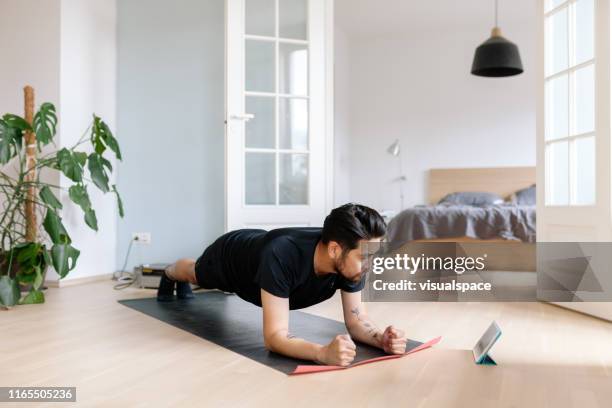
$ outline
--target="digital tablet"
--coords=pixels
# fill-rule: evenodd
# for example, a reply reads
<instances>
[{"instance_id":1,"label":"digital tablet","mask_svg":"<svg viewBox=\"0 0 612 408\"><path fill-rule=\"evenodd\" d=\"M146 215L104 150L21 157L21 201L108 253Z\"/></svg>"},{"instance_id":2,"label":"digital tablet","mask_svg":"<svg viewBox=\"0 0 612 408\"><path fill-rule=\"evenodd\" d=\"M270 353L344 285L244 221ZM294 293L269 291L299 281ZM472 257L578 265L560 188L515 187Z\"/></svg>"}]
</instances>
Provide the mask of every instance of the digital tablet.
<instances>
[{"instance_id":1,"label":"digital tablet","mask_svg":"<svg viewBox=\"0 0 612 408\"><path fill-rule=\"evenodd\" d=\"M477 364L481 363L488 357L488 353L491 348L501 335L501 330L497 323L494 320L492 323L473 348L473 352L474 358Z\"/></svg>"}]
</instances>

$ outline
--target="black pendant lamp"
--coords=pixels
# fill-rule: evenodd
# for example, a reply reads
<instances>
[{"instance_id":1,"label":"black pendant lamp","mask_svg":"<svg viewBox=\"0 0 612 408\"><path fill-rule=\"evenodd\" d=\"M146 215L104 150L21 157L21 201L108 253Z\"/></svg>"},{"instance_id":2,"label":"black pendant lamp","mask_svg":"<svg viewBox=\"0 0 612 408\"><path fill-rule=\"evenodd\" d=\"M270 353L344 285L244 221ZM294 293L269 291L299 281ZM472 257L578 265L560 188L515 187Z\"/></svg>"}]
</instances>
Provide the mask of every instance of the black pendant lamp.
<instances>
[{"instance_id":1,"label":"black pendant lamp","mask_svg":"<svg viewBox=\"0 0 612 408\"><path fill-rule=\"evenodd\" d=\"M472 75L487 77L504 77L517 75L523 72L522 64L518 48L515 44L503 37L497 23L498 7L498 0L495 0L495 26L492 30L491 37L486 41L476 48L471 71Z\"/></svg>"}]
</instances>

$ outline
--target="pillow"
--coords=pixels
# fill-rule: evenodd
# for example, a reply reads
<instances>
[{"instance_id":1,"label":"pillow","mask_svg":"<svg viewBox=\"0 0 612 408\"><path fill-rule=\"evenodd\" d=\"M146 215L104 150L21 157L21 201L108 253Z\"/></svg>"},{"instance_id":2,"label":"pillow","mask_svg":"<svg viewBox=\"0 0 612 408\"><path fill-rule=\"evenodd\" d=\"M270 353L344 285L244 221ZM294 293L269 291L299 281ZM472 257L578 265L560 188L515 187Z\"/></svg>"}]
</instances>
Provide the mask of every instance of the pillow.
<instances>
[{"instance_id":1,"label":"pillow","mask_svg":"<svg viewBox=\"0 0 612 408\"><path fill-rule=\"evenodd\" d=\"M536 185L534 184L529 187L516 191L510 198L511 203L515 205L536 205Z\"/></svg>"},{"instance_id":2,"label":"pillow","mask_svg":"<svg viewBox=\"0 0 612 408\"><path fill-rule=\"evenodd\" d=\"M501 204L504 202L503 198L497 194L488 192L456 192L447 195L440 200L438 204L462 205L479 206L485 206Z\"/></svg>"}]
</instances>

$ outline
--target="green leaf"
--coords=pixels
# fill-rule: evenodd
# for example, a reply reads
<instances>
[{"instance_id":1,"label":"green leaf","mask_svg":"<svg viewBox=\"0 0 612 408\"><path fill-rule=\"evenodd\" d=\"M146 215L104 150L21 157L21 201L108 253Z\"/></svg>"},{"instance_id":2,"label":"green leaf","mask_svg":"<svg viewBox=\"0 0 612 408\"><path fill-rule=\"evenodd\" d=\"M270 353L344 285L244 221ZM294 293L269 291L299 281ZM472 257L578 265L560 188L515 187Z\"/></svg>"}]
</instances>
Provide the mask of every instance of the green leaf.
<instances>
[{"instance_id":1,"label":"green leaf","mask_svg":"<svg viewBox=\"0 0 612 408\"><path fill-rule=\"evenodd\" d=\"M90 209L86 210L84 218L87 225L93 230L98 231L98 229L97 218L94 210L90 208Z\"/></svg>"},{"instance_id":2,"label":"green leaf","mask_svg":"<svg viewBox=\"0 0 612 408\"><path fill-rule=\"evenodd\" d=\"M43 226L45 230L50 236L51 240L54 244L66 244L72 242L62 223L61 218L52 210L48 208L45 218L43 222Z\"/></svg>"},{"instance_id":3,"label":"green leaf","mask_svg":"<svg viewBox=\"0 0 612 408\"><path fill-rule=\"evenodd\" d=\"M11 307L18 303L20 296L20 292L17 280L11 278L7 275L2 275L0 278L0 305L7 307Z\"/></svg>"},{"instance_id":4,"label":"green leaf","mask_svg":"<svg viewBox=\"0 0 612 408\"><path fill-rule=\"evenodd\" d=\"M122 157L119 145L116 139L113 135L110 129L105 122L102 121L101 124L104 130L103 136L102 136L104 141L109 148L114 152L117 159L122 161Z\"/></svg>"},{"instance_id":5,"label":"green leaf","mask_svg":"<svg viewBox=\"0 0 612 408\"><path fill-rule=\"evenodd\" d=\"M100 155L95 153L91 153L88 158L88 167L91 174L92 180L97 187L103 192L105 193L109 192L109 187L108 183L109 179L105 169Z\"/></svg>"},{"instance_id":6,"label":"green leaf","mask_svg":"<svg viewBox=\"0 0 612 408\"><path fill-rule=\"evenodd\" d=\"M98 154L102 154L106 149L103 139L102 135L104 131L101 125L101 119L94 114L93 117L94 118L92 128L91 140L94 150Z\"/></svg>"},{"instance_id":7,"label":"green leaf","mask_svg":"<svg viewBox=\"0 0 612 408\"><path fill-rule=\"evenodd\" d=\"M16 258L18 263L21 264L28 262L35 265L35 259L39 252L40 248L40 244L34 243L26 243L26 245L21 246L16 250L17 254Z\"/></svg>"},{"instance_id":8,"label":"green leaf","mask_svg":"<svg viewBox=\"0 0 612 408\"><path fill-rule=\"evenodd\" d=\"M62 209L63 207L61 203L57 198L55 195L48 186L43 186L40 191L39 195L42 201L46 204L56 209Z\"/></svg>"},{"instance_id":9,"label":"green leaf","mask_svg":"<svg viewBox=\"0 0 612 408\"><path fill-rule=\"evenodd\" d=\"M73 152L73 156L74 158L81 166L82 168L85 164L87 159L87 153L83 152Z\"/></svg>"},{"instance_id":10,"label":"green leaf","mask_svg":"<svg viewBox=\"0 0 612 408\"><path fill-rule=\"evenodd\" d=\"M29 273L25 274L21 266L16 278L17 282L23 284L34 284L38 281L42 281L42 275L40 266L35 266L30 269Z\"/></svg>"},{"instance_id":11,"label":"green leaf","mask_svg":"<svg viewBox=\"0 0 612 408\"><path fill-rule=\"evenodd\" d=\"M116 139L113 135L112 132L106 123L99 117L94 114L94 121L93 121L91 138L92 144L96 153L100 155L105 151L107 147L114 152L117 159L121 160L122 158L119 145Z\"/></svg>"},{"instance_id":12,"label":"green leaf","mask_svg":"<svg viewBox=\"0 0 612 408\"><path fill-rule=\"evenodd\" d=\"M94 149L95 153L99 154L103 154L103 153L106 149L106 147L104 143L103 144L103 140L101 137L97 137L99 138L94 139Z\"/></svg>"},{"instance_id":13,"label":"green leaf","mask_svg":"<svg viewBox=\"0 0 612 408\"><path fill-rule=\"evenodd\" d=\"M20 269L20 272L16 278L19 284L20 283L25 284L29 284L33 283L36 278L36 271L33 267L30 273L25 274Z\"/></svg>"},{"instance_id":14,"label":"green leaf","mask_svg":"<svg viewBox=\"0 0 612 408\"><path fill-rule=\"evenodd\" d=\"M102 156L100 156L100 160L103 166L107 168L110 171L108 172L112 172L112 164L107 159Z\"/></svg>"},{"instance_id":15,"label":"green leaf","mask_svg":"<svg viewBox=\"0 0 612 408\"><path fill-rule=\"evenodd\" d=\"M74 153L74 154L67 149L64 148L57 152L57 159L60 170L70 179L75 182L82 182L83 169L84 161L82 161L82 157L83 153Z\"/></svg>"},{"instance_id":16,"label":"green leaf","mask_svg":"<svg viewBox=\"0 0 612 408\"><path fill-rule=\"evenodd\" d=\"M43 258L45 262L44 268L45 267L51 265L52 265L52 261L50 253L49 249L48 251L43 245Z\"/></svg>"},{"instance_id":17,"label":"green leaf","mask_svg":"<svg viewBox=\"0 0 612 408\"><path fill-rule=\"evenodd\" d=\"M43 282L43 276L42 272L40 268L36 268L36 274L35 279L33 283L33 288L35 289L39 289Z\"/></svg>"},{"instance_id":18,"label":"green leaf","mask_svg":"<svg viewBox=\"0 0 612 408\"><path fill-rule=\"evenodd\" d=\"M13 249L15 256L15 261L18 266L16 279L17 278L18 282L25 283L32 283L36 277L36 271L40 271L44 266L45 262L43 254L45 250L42 244L34 242L29 242L27 243L23 243L16 245Z\"/></svg>"},{"instance_id":19,"label":"green leaf","mask_svg":"<svg viewBox=\"0 0 612 408\"><path fill-rule=\"evenodd\" d=\"M13 128L17 129L21 131L31 131L33 130L29 123L23 118L19 116L11 114L4 114L3 118L7 125Z\"/></svg>"},{"instance_id":20,"label":"green leaf","mask_svg":"<svg viewBox=\"0 0 612 408\"><path fill-rule=\"evenodd\" d=\"M84 219L87 225L92 229L96 231L98 230L97 219L95 212L91 207L91 202L87 190L85 186L80 184L70 186L69 191L69 195L72 201L81 207L84 212Z\"/></svg>"},{"instance_id":21,"label":"green leaf","mask_svg":"<svg viewBox=\"0 0 612 408\"><path fill-rule=\"evenodd\" d=\"M12 127L2 119L0 119L0 164L5 164L15 157L21 148L23 135L21 131L16 128Z\"/></svg>"},{"instance_id":22,"label":"green leaf","mask_svg":"<svg viewBox=\"0 0 612 408\"><path fill-rule=\"evenodd\" d=\"M116 188L116 185L112 185L112 190L115 194L117 199L117 204L120 217L123 218L124 216L124 209L122 200Z\"/></svg>"},{"instance_id":23,"label":"green leaf","mask_svg":"<svg viewBox=\"0 0 612 408\"><path fill-rule=\"evenodd\" d=\"M51 250L51 255L53 266L57 273L63 278L76 266L76 262L81 252L67 243L65 244L54 244Z\"/></svg>"},{"instance_id":24,"label":"green leaf","mask_svg":"<svg viewBox=\"0 0 612 408\"><path fill-rule=\"evenodd\" d=\"M44 303L45 300L43 292L34 288L30 290L30 291L19 303L23 305L26 304L37 304Z\"/></svg>"},{"instance_id":25,"label":"green leaf","mask_svg":"<svg viewBox=\"0 0 612 408\"><path fill-rule=\"evenodd\" d=\"M37 141L45 145L49 143L56 134L57 119L55 107L53 104L46 102L41 105L38 112L34 115L33 125Z\"/></svg>"},{"instance_id":26,"label":"green leaf","mask_svg":"<svg viewBox=\"0 0 612 408\"><path fill-rule=\"evenodd\" d=\"M80 206L83 211L85 212L91 208L91 202L87 191L85 186L81 184L70 186L69 191L69 196L72 201L76 204Z\"/></svg>"}]
</instances>

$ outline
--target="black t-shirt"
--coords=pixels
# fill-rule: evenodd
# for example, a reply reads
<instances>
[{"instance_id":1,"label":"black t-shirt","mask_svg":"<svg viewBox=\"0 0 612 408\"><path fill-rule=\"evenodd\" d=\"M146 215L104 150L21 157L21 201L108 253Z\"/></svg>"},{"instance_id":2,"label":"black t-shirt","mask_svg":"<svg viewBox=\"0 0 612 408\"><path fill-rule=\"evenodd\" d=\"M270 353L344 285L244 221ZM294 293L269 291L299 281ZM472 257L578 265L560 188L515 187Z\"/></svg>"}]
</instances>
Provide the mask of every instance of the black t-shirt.
<instances>
[{"instance_id":1,"label":"black t-shirt","mask_svg":"<svg viewBox=\"0 0 612 408\"><path fill-rule=\"evenodd\" d=\"M331 297L338 288L348 292L356 292L363 288L365 280L355 284L336 272L316 276L313 265L315 249L321 237L321 228L284 228L268 231L256 229L245 229L228 232L220 237L205 251L202 274L209 286L235 293L242 298L261 307L260 288L278 297L289 298L289 309L299 309L319 303Z\"/></svg>"}]
</instances>

